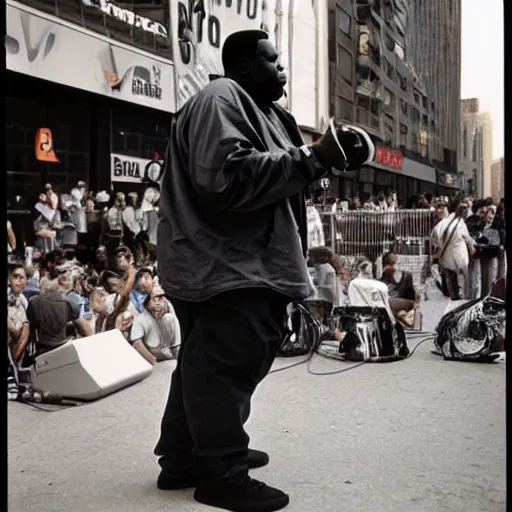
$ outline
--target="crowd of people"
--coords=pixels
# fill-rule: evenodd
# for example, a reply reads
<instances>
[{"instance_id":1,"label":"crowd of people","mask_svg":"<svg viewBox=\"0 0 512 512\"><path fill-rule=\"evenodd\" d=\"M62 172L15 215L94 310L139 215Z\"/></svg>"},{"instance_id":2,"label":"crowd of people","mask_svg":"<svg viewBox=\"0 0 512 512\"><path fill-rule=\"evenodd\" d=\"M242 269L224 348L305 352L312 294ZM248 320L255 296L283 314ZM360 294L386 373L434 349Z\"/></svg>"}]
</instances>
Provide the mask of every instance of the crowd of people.
<instances>
[{"instance_id":1,"label":"crowd of people","mask_svg":"<svg viewBox=\"0 0 512 512\"><path fill-rule=\"evenodd\" d=\"M506 275L505 241L506 235L504 211L504 199L496 202L491 198L475 199L471 196L435 197L428 194L422 194L412 200L412 209L431 210L434 227L429 245L431 259L427 275L439 276L438 283L444 294L454 300L465 298L476 299L488 294L493 283ZM398 210L396 192L387 196L382 193L362 203L357 196L343 200L333 196L319 197L310 196L307 203L308 231L308 248L325 246L325 227L321 217L322 213L334 213L355 209L392 212ZM346 283L350 272L344 255L335 256L336 262L332 264L338 275L341 283Z\"/></svg>"},{"instance_id":2,"label":"crowd of people","mask_svg":"<svg viewBox=\"0 0 512 512\"><path fill-rule=\"evenodd\" d=\"M12 364L19 365L29 360L23 360L57 347L78 336L87 336L118 328L134 348L153 365L158 361L175 358L180 344L180 327L172 306L159 285L156 255L156 232L159 191L149 186L140 205L136 194L129 194L128 205L124 193L115 194L112 201L106 191L95 194L86 191L82 181L71 193L58 196L48 184L35 206L34 247L16 248L16 235L9 220L7 224L9 263L8 303L8 337ZM434 197L424 194L415 199L416 208L431 209L435 225L432 235L431 269L441 290L453 300L464 298L476 299L487 294L495 281L506 274L504 202L494 203L491 199L475 200L471 197ZM398 204L396 193L385 195L381 193L362 202L356 197L343 200L332 197L308 197L308 265L317 296L325 298L335 306L350 304L349 286L359 275L365 258L354 264L325 246L324 228L318 212L360 209L379 211L394 211ZM398 266L396 254L390 251L382 255L382 274L374 276L388 289L386 301L393 316L409 328L414 325L421 294L413 285L411 273Z\"/></svg>"},{"instance_id":3,"label":"crowd of people","mask_svg":"<svg viewBox=\"0 0 512 512\"><path fill-rule=\"evenodd\" d=\"M403 199L399 198L396 191L388 192L380 191L375 195L371 195L367 194L363 196L355 195L348 197L335 196L323 194L310 196L309 203L322 211L332 212L343 211L363 210L370 211L386 211L391 212L401 209L429 209L434 210L438 204L442 203L447 205L452 200L447 196L435 196L429 193L422 194Z\"/></svg>"},{"instance_id":4,"label":"crowd of people","mask_svg":"<svg viewBox=\"0 0 512 512\"><path fill-rule=\"evenodd\" d=\"M7 222L8 244L8 340L10 363L16 367L28 365L36 356L60 346L77 337L85 337L118 328L137 353L153 365L160 361L176 358L180 341L180 328L172 305L166 298L158 282L156 255L156 222L158 191L150 188L139 206L134 195L130 197L131 203L126 206L124 194L116 194L112 205L108 205L109 198L107 193L89 194L79 189L86 184L81 184L68 195L58 197L49 184L35 206L34 234L35 244L29 247L17 247L16 235L10 222Z\"/></svg>"}]
</instances>

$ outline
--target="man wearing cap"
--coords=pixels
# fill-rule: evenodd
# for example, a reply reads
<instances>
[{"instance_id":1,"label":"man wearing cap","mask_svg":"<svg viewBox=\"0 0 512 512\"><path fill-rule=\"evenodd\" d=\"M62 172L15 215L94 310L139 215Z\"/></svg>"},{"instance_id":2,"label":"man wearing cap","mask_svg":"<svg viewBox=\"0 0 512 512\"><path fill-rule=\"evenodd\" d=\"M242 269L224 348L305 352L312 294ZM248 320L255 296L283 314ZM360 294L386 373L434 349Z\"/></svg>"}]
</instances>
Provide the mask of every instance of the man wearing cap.
<instances>
[{"instance_id":1,"label":"man wearing cap","mask_svg":"<svg viewBox=\"0 0 512 512\"><path fill-rule=\"evenodd\" d=\"M165 298L165 293L161 288L155 287L153 291L149 293L144 301L144 306L145 310L134 318L130 337L130 341L132 345L139 353L143 357L154 366L159 361L176 358L180 341L180 327L173 309L169 303Z\"/></svg>"}]
</instances>

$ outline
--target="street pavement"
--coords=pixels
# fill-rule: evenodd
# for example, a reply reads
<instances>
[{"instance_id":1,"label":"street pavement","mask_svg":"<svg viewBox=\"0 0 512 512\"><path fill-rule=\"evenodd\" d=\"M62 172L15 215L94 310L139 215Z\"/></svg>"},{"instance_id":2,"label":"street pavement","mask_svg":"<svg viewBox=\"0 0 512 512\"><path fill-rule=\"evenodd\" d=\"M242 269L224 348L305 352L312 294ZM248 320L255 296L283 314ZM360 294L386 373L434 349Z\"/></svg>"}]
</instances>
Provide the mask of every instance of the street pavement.
<instances>
[{"instance_id":1,"label":"street pavement","mask_svg":"<svg viewBox=\"0 0 512 512\"><path fill-rule=\"evenodd\" d=\"M486 365L445 361L430 353L432 345L426 341L407 361L384 364L366 364L343 373L329 376L312 376L304 365L270 375L257 390L248 427L252 447L268 451L271 457L270 465L252 472L254 477L281 488L291 494L289 512L505 512L505 363ZM191 491L161 492L155 486L158 467L152 451L158 435L160 416L165 402L174 361L159 364L149 379L97 402L52 413L42 412L18 403L8 403L9 512L205 512L217 510L194 503ZM435 290L430 290L429 299L423 303L424 330L433 330L446 305L446 300ZM349 367L353 365L316 356L310 367L315 372L325 372ZM293 361L279 359L274 368L290 365ZM412 349L420 338L416 336L409 342Z\"/></svg>"}]
</instances>

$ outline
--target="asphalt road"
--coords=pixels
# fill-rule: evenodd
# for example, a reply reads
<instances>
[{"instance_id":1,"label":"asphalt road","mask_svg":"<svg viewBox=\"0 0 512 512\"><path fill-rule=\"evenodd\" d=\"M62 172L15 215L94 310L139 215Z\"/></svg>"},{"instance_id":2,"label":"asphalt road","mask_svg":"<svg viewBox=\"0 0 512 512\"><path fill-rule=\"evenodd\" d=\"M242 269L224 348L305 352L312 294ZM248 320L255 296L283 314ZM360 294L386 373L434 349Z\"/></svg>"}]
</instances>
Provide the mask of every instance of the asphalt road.
<instances>
[{"instance_id":1,"label":"asphalt road","mask_svg":"<svg viewBox=\"0 0 512 512\"><path fill-rule=\"evenodd\" d=\"M480 365L468 363L446 362L430 353L431 345L424 342L409 360L386 364L367 364L347 372L331 376L312 376L304 365L268 376L257 391L248 427L253 447L268 451L271 457L270 465L252 472L253 476L290 492L289 512L504 512L506 507L505 454L505 364ZM95 403L52 413L45 413L17 403L10 403L8 408L9 512L206 512L213 509L194 503L191 491L163 492L155 488L158 466L152 452L158 433L160 417L166 398L173 362L160 364L147 380ZM435 293L423 304L425 329L434 326L446 304ZM312 370L322 372L348 367L349 363L327 360L318 356L313 359ZM277 360L276 367L290 364L290 360Z\"/></svg>"}]
</instances>

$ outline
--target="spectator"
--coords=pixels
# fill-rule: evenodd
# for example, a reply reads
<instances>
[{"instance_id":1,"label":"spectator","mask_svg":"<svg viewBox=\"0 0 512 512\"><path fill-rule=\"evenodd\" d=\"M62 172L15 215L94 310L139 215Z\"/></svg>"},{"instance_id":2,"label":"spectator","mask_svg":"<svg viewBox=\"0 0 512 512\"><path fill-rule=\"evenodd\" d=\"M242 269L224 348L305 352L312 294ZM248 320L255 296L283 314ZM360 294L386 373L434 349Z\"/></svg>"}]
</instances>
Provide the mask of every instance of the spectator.
<instances>
[{"instance_id":1,"label":"spectator","mask_svg":"<svg viewBox=\"0 0 512 512\"><path fill-rule=\"evenodd\" d=\"M307 204L307 215L308 237L308 249L315 247L321 246L325 245L324 233L323 228L323 224L319 213L317 209L314 205L311 199L308 199Z\"/></svg>"},{"instance_id":2,"label":"spectator","mask_svg":"<svg viewBox=\"0 0 512 512\"><path fill-rule=\"evenodd\" d=\"M27 282L27 277L25 269L22 265L15 265L12 269L9 276L9 286L7 294L8 310L8 345L11 351L12 357L15 363L19 362L24 352L29 340L30 331L26 311L28 305L27 300L22 293Z\"/></svg>"},{"instance_id":3,"label":"spectator","mask_svg":"<svg viewBox=\"0 0 512 512\"><path fill-rule=\"evenodd\" d=\"M389 304L395 318L405 323L407 327L412 327L414 323L414 318L406 320L407 315L418 305L418 294L415 289L413 283L413 278L411 273L401 271L396 268L397 258L396 254L392 253L388 253L383 256L383 261L384 267L382 276L380 280L388 287Z\"/></svg>"},{"instance_id":4,"label":"spectator","mask_svg":"<svg viewBox=\"0 0 512 512\"><path fill-rule=\"evenodd\" d=\"M93 332L87 322L79 317L79 310L77 305L66 296L70 288L69 277L66 272L48 282L43 293L32 298L29 303L27 310L27 315L30 325L31 336L36 342L36 353L47 352L65 344L70 340L75 338L78 334L84 337L91 336Z\"/></svg>"},{"instance_id":5,"label":"spectator","mask_svg":"<svg viewBox=\"0 0 512 512\"><path fill-rule=\"evenodd\" d=\"M469 256L475 254L474 243L468 231L465 221L468 209L468 205L462 202L455 201L451 206L453 211L449 216L438 223L434 228L432 235L432 242L434 246L438 248L437 256L441 270L445 277L447 289L446 291L451 300L461 300L461 295L460 290L459 277L467 278L469 270Z\"/></svg>"},{"instance_id":6,"label":"spectator","mask_svg":"<svg viewBox=\"0 0 512 512\"><path fill-rule=\"evenodd\" d=\"M8 251L8 255L16 251L16 239L12 225L10 221L7 221L7 233L8 243L7 247Z\"/></svg>"},{"instance_id":7,"label":"spectator","mask_svg":"<svg viewBox=\"0 0 512 512\"><path fill-rule=\"evenodd\" d=\"M315 296L311 298L314 300L323 300L330 303L336 307L341 305L340 283L339 283L335 267L334 256L331 250L326 247L321 246L309 249L309 258L308 265L313 283L315 287Z\"/></svg>"},{"instance_id":8,"label":"spectator","mask_svg":"<svg viewBox=\"0 0 512 512\"><path fill-rule=\"evenodd\" d=\"M119 272L108 270L104 271L100 282L101 286L105 289L109 296L107 300L108 312L105 317L97 318L96 332L101 332L110 330L116 328L116 321L119 315L125 312L128 306L132 290L134 285L136 272L134 268L130 266Z\"/></svg>"},{"instance_id":9,"label":"spectator","mask_svg":"<svg viewBox=\"0 0 512 512\"><path fill-rule=\"evenodd\" d=\"M144 302L148 295L153 290L154 284L152 271L147 268L143 268L137 271L135 281L135 288L130 295L130 309L134 315L142 314L145 311Z\"/></svg>"},{"instance_id":10,"label":"spectator","mask_svg":"<svg viewBox=\"0 0 512 512\"><path fill-rule=\"evenodd\" d=\"M140 355L153 365L159 361L172 359L177 357L178 346L180 345L180 328L179 323L172 307L168 301L164 298L164 291L160 288L155 288L146 298L144 303L145 311L135 317L131 332L131 341L132 345Z\"/></svg>"}]
</instances>

